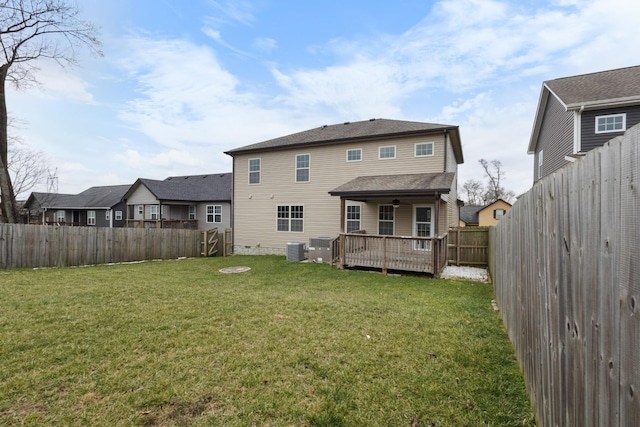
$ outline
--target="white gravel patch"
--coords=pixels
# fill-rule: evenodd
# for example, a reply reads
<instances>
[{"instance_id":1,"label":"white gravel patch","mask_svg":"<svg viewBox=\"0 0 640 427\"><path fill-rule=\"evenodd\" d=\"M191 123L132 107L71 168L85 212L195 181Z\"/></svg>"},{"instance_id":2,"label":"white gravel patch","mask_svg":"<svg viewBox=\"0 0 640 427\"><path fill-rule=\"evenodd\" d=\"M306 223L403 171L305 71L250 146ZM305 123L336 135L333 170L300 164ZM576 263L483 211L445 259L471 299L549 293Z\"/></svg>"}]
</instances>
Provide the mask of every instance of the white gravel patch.
<instances>
[{"instance_id":1,"label":"white gravel patch","mask_svg":"<svg viewBox=\"0 0 640 427\"><path fill-rule=\"evenodd\" d=\"M487 269L474 267L460 266L448 266L447 265L440 276L441 278L450 279L464 279L471 280L488 283L490 282L489 275Z\"/></svg>"}]
</instances>

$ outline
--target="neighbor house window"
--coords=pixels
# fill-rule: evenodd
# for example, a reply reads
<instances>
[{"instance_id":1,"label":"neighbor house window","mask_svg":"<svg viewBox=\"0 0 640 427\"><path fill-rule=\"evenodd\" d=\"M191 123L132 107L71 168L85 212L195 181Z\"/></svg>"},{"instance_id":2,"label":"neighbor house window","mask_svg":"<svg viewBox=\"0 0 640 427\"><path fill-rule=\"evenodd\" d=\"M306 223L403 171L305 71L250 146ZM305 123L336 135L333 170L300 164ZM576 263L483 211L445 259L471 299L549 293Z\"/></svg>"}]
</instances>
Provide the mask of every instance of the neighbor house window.
<instances>
[{"instance_id":1,"label":"neighbor house window","mask_svg":"<svg viewBox=\"0 0 640 427\"><path fill-rule=\"evenodd\" d=\"M378 230L378 234L383 235L394 235L394 207L391 205L380 205L379 207Z\"/></svg>"},{"instance_id":2,"label":"neighbor house window","mask_svg":"<svg viewBox=\"0 0 640 427\"><path fill-rule=\"evenodd\" d=\"M357 205L351 205L346 207L346 231L347 233L356 231L361 229L361 206Z\"/></svg>"},{"instance_id":3,"label":"neighbor house window","mask_svg":"<svg viewBox=\"0 0 640 427\"><path fill-rule=\"evenodd\" d=\"M362 159L362 149L351 149L346 151L346 159L348 162L357 161L361 161Z\"/></svg>"},{"instance_id":4,"label":"neighbor house window","mask_svg":"<svg viewBox=\"0 0 640 427\"><path fill-rule=\"evenodd\" d=\"M249 184L260 184L261 180L261 159L257 158L258 159L249 159Z\"/></svg>"},{"instance_id":5,"label":"neighbor house window","mask_svg":"<svg viewBox=\"0 0 640 427\"><path fill-rule=\"evenodd\" d=\"M159 206L157 205L151 205L150 208L150 213L151 217L150 219L154 220L158 220L159 218Z\"/></svg>"},{"instance_id":6,"label":"neighbor house window","mask_svg":"<svg viewBox=\"0 0 640 427\"><path fill-rule=\"evenodd\" d=\"M106 210L108 211L105 211L105 219L106 221L110 221L110 215L111 211L110 210Z\"/></svg>"},{"instance_id":7,"label":"neighbor house window","mask_svg":"<svg viewBox=\"0 0 640 427\"><path fill-rule=\"evenodd\" d=\"M66 221L66 211L62 210L58 210L57 212L56 210L56 222L60 223Z\"/></svg>"},{"instance_id":8,"label":"neighbor house window","mask_svg":"<svg viewBox=\"0 0 640 427\"><path fill-rule=\"evenodd\" d=\"M296 182L309 182L310 178L310 154L304 154L302 155L296 155Z\"/></svg>"},{"instance_id":9,"label":"neighbor house window","mask_svg":"<svg viewBox=\"0 0 640 427\"><path fill-rule=\"evenodd\" d=\"M304 228L304 210L302 205L279 205L277 208L277 231L303 232Z\"/></svg>"},{"instance_id":10,"label":"neighbor house window","mask_svg":"<svg viewBox=\"0 0 640 427\"><path fill-rule=\"evenodd\" d=\"M505 214L506 214L506 210L504 209L495 209L493 212L493 217L498 220L502 219Z\"/></svg>"},{"instance_id":11,"label":"neighbor house window","mask_svg":"<svg viewBox=\"0 0 640 427\"><path fill-rule=\"evenodd\" d=\"M595 118L596 122L596 133L620 132L626 130L626 114L617 114L602 116L598 116Z\"/></svg>"},{"instance_id":12,"label":"neighbor house window","mask_svg":"<svg viewBox=\"0 0 640 427\"><path fill-rule=\"evenodd\" d=\"M143 216L144 213L144 209L143 205L139 205L137 206L138 210L138 215Z\"/></svg>"},{"instance_id":13,"label":"neighbor house window","mask_svg":"<svg viewBox=\"0 0 640 427\"><path fill-rule=\"evenodd\" d=\"M394 159L396 155L395 151L397 147L393 146L382 146L384 147L379 147L379 159Z\"/></svg>"},{"instance_id":14,"label":"neighbor house window","mask_svg":"<svg viewBox=\"0 0 640 427\"><path fill-rule=\"evenodd\" d=\"M123 212L121 211L115 211L115 220L119 221L123 219Z\"/></svg>"},{"instance_id":15,"label":"neighbor house window","mask_svg":"<svg viewBox=\"0 0 640 427\"><path fill-rule=\"evenodd\" d=\"M433 142L430 142L426 143L419 143L415 144L415 156L418 157L429 156L433 156Z\"/></svg>"},{"instance_id":16,"label":"neighbor house window","mask_svg":"<svg viewBox=\"0 0 640 427\"><path fill-rule=\"evenodd\" d=\"M189 206L189 210L188 217L189 220L195 220L196 218L196 206Z\"/></svg>"},{"instance_id":17,"label":"neighbor house window","mask_svg":"<svg viewBox=\"0 0 640 427\"><path fill-rule=\"evenodd\" d=\"M96 225L96 212L94 211L87 211L87 225Z\"/></svg>"},{"instance_id":18,"label":"neighbor house window","mask_svg":"<svg viewBox=\"0 0 640 427\"><path fill-rule=\"evenodd\" d=\"M218 223L222 222L222 206L220 205L207 205L206 209L207 211L207 223Z\"/></svg>"},{"instance_id":19,"label":"neighbor house window","mask_svg":"<svg viewBox=\"0 0 640 427\"><path fill-rule=\"evenodd\" d=\"M541 150L538 154L538 179L540 179L543 175L543 150Z\"/></svg>"}]
</instances>

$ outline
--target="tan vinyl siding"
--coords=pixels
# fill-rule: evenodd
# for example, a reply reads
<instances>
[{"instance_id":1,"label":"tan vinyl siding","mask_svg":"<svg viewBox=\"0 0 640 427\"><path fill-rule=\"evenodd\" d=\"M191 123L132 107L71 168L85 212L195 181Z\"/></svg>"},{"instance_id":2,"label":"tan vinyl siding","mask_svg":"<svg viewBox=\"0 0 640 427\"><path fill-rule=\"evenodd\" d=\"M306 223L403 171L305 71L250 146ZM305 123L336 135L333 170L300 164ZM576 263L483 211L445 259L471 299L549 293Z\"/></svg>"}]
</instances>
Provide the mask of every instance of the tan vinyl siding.
<instances>
[{"instance_id":1,"label":"tan vinyl siding","mask_svg":"<svg viewBox=\"0 0 640 427\"><path fill-rule=\"evenodd\" d=\"M283 252L288 242L308 242L310 237L335 236L340 233L340 198L328 195L329 191L359 176L383 175L417 173L436 173L443 172L445 162L443 136L439 135L412 137L312 147L238 155L234 159L234 246L241 248L245 246L266 248L275 248L274 252ZM276 232L276 213L278 205L304 205L304 232ZM362 204L361 226L369 232L377 232L377 203ZM296 183L296 158L298 154L310 154L310 182ZM248 158L261 158L261 184L248 186ZM419 142L434 142L434 156L415 157L414 145ZM396 159L378 160L378 147L396 145ZM396 228L396 234L411 235L411 208L406 213L399 207L402 221L407 223L407 230ZM346 162L346 152L350 149L362 149L362 161Z\"/></svg>"}]
</instances>

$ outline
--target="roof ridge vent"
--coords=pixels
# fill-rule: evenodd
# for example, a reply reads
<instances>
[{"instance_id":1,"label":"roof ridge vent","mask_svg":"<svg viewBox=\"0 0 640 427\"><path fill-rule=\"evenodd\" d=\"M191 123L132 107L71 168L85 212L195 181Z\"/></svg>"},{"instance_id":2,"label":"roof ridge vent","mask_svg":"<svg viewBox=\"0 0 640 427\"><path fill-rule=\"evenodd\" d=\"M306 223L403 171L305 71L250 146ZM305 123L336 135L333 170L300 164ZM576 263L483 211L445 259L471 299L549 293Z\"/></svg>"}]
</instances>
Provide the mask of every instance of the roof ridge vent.
<instances>
[{"instance_id":1,"label":"roof ridge vent","mask_svg":"<svg viewBox=\"0 0 640 427\"><path fill-rule=\"evenodd\" d=\"M326 125L323 125L322 124L321 129L324 129L328 127L328 125L324 124Z\"/></svg>"},{"instance_id":2,"label":"roof ridge vent","mask_svg":"<svg viewBox=\"0 0 640 427\"><path fill-rule=\"evenodd\" d=\"M348 121L343 123L345 124L343 125L348 125L351 123Z\"/></svg>"},{"instance_id":3,"label":"roof ridge vent","mask_svg":"<svg viewBox=\"0 0 640 427\"><path fill-rule=\"evenodd\" d=\"M376 118L370 118L369 121L371 122L376 120Z\"/></svg>"}]
</instances>

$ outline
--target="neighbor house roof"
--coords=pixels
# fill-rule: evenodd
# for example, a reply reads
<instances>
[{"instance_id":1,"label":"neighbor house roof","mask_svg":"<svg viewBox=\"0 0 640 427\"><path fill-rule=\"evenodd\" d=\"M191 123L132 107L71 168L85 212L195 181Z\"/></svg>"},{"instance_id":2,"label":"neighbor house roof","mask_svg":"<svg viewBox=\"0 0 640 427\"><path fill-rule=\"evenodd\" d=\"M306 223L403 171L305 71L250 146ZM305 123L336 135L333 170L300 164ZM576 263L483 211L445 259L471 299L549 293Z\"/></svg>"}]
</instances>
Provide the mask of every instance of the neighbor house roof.
<instances>
[{"instance_id":1,"label":"neighbor house roof","mask_svg":"<svg viewBox=\"0 0 640 427\"><path fill-rule=\"evenodd\" d=\"M422 195L440 193L449 193L456 173L435 173L415 174L368 176L360 176L328 192L333 196L357 198L380 196L392 196L396 197L416 195Z\"/></svg>"},{"instance_id":2,"label":"neighbor house roof","mask_svg":"<svg viewBox=\"0 0 640 427\"><path fill-rule=\"evenodd\" d=\"M302 146L315 145L342 144L362 140L378 139L402 136L419 135L429 133L447 132L450 137L458 165L463 162L463 157L458 126L418 122L383 119L371 119L366 121L348 122L340 124L320 126L316 128L253 144L226 151L225 153L232 156L237 154L288 149Z\"/></svg>"},{"instance_id":3,"label":"neighbor house roof","mask_svg":"<svg viewBox=\"0 0 640 427\"><path fill-rule=\"evenodd\" d=\"M139 185L143 185L160 201L204 202L205 201L230 201L232 189L232 173L223 173L221 174L195 175L170 177L163 180L156 180L143 178L139 178L131 187L125 196L126 199L132 194Z\"/></svg>"},{"instance_id":4,"label":"neighbor house roof","mask_svg":"<svg viewBox=\"0 0 640 427\"><path fill-rule=\"evenodd\" d=\"M460 220L464 221L467 224L479 224L479 213L485 206L471 205L467 205L461 207L459 212Z\"/></svg>"},{"instance_id":5,"label":"neighbor house roof","mask_svg":"<svg viewBox=\"0 0 640 427\"><path fill-rule=\"evenodd\" d=\"M549 96L554 96L564 107L566 111L572 111L611 108L640 104L640 66L630 67L593 73L560 78L543 82L528 150L528 154L534 154Z\"/></svg>"},{"instance_id":6,"label":"neighbor house roof","mask_svg":"<svg viewBox=\"0 0 640 427\"><path fill-rule=\"evenodd\" d=\"M78 194L68 194L50 193L32 192L25 204L25 208L30 209L108 209L118 204L131 185L116 185L114 186L100 186L92 187Z\"/></svg>"}]
</instances>

